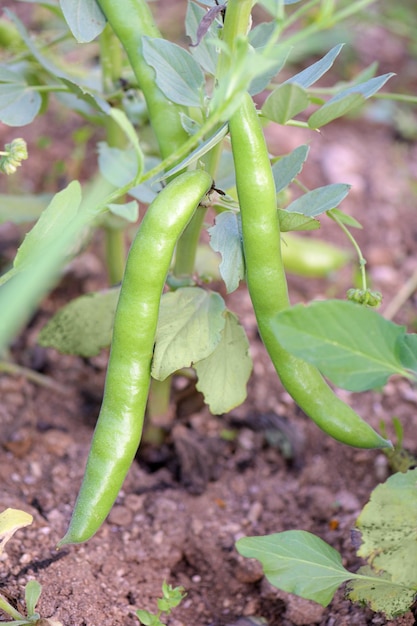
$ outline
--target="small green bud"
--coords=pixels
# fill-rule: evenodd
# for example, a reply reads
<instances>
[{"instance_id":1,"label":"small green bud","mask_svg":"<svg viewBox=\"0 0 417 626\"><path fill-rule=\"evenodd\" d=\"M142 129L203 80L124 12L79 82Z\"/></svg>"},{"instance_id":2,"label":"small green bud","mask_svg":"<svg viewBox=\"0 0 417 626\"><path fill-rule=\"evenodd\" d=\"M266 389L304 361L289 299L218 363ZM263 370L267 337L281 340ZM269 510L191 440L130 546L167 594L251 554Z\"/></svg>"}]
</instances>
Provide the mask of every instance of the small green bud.
<instances>
[{"instance_id":1,"label":"small green bud","mask_svg":"<svg viewBox=\"0 0 417 626\"><path fill-rule=\"evenodd\" d=\"M11 143L5 144L4 151L0 153L1 156L0 161L0 171L8 175L15 173L17 169L21 164L21 161L28 158L27 145L24 139L20 138L16 138Z\"/></svg>"},{"instance_id":2,"label":"small green bud","mask_svg":"<svg viewBox=\"0 0 417 626\"><path fill-rule=\"evenodd\" d=\"M353 302L371 307L379 307L382 301L382 294L377 291L373 291L369 289L364 290L352 288L347 291L346 295L347 299Z\"/></svg>"}]
</instances>

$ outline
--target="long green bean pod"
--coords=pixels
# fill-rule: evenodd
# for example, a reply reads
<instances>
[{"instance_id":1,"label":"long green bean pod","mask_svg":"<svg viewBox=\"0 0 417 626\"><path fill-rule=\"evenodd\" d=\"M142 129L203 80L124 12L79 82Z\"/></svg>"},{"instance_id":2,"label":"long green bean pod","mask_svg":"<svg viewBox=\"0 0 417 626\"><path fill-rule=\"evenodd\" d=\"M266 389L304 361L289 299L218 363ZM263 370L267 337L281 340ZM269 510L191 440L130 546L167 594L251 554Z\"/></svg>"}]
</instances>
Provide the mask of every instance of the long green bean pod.
<instances>
[{"instance_id":1,"label":"long green bean pod","mask_svg":"<svg viewBox=\"0 0 417 626\"><path fill-rule=\"evenodd\" d=\"M182 174L169 183L150 205L140 226L129 253L114 321L114 327L103 400L92 443L82 484L75 506L69 528L59 545L86 541L96 532L108 514L117 496L140 443L151 376L151 367L161 294L164 286L176 243L200 202L212 185L212 178L202 169Z\"/></svg>"},{"instance_id":2,"label":"long green bean pod","mask_svg":"<svg viewBox=\"0 0 417 626\"><path fill-rule=\"evenodd\" d=\"M236 183L241 215L243 244L246 267L246 278L261 337L283 385L303 411L324 431L337 440L349 445L362 448L382 448L392 445L379 435L347 405L336 396L315 367L284 350L271 326L271 322L276 314L290 306L281 252L280 231L276 203L275 189L268 152L259 119L251 97L247 94L237 112L232 116L229 125L236 176Z\"/></svg>"}]
</instances>

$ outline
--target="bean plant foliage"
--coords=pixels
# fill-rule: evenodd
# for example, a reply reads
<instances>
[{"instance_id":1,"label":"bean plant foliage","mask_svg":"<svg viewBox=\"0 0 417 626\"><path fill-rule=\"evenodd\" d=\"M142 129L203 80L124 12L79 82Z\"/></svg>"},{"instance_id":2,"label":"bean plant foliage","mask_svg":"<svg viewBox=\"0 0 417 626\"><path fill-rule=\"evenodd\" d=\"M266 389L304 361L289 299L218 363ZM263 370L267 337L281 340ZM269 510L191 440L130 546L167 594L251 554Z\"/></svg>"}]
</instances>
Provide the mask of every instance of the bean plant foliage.
<instances>
[{"instance_id":1,"label":"bean plant foliage","mask_svg":"<svg viewBox=\"0 0 417 626\"><path fill-rule=\"evenodd\" d=\"M216 218L208 227L211 248L197 245L207 206L196 210L201 219L196 230L187 227L179 241L161 300L151 372L154 381L167 381L178 372L190 370L213 415L225 413L243 402L252 366L248 340L237 315L229 309L212 281L222 280L228 294L243 284L247 273L234 168L228 140L228 123L247 95L267 94L258 112L263 124L295 126L310 134L346 114L358 112L391 78L391 73L377 75L374 63L353 79L323 91L319 83L343 53L343 43L333 46L313 64L288 76L290 54L300 41L335 25L374 0L359 0L330 7L320 0L261 0L251 4L260 4L270 19L238 32L230 46L223 37L226 3L189 0L185 21L188 47L164 39L152 25L138 40L135 50L123 50L96 0L20 0L41 5L50 16L46 33L31 34L13 11L5 9L2 18L11 42L5 62L0 62L0 121L24 134L24 128L47 109L52 94L61 108L73 110L92 128L102 128L105 139L97 144L97 173L88 181L74 180L53 196L0 196L0 220L29 225L10 269L0 277L0 350L6 347L27 321L43 296L55 285L65 264L86 245L95 229L101 228L111 240L119 242L138 223L140 210L150 204L167 183L185 169L204 167L215 181L209 198ZM392 374L412 380L417 380L416 335L382 317L375 309L382 298L367 287L364 260L352 233L362 225L341 209L351 187L343 182L308 190L299 179L310 150L306 142L289 153L271 156L285 267L307 277L334 272L352 257L322 242L327 263L315 271L313 262L299 262L311 244L296 233L320 228L320 220L328 218L344 231L357 252L362 285L349 291L348 300L332 300L290 307L273 318L272 329L287 352L312 364L336 386L358 392L384 385ZM341 582L349 581L349 596L391 616L407 610L417 589L415 573L400 563L416 561L409 556L415 542L410 503L415 503L415 471L393 477L375 492L356 523L364 539L359 553L369 564L356 575L346 571L337 552L318 538L302 531L290 531L269 537L240 539L236 547L243 555L260 559L272 584L326 605ZM39 343L63 352L90 358L111 344L114 318L123 277L125 250L116 258L108 252L109 289L79 297L62 308L40 332ZM144 98L149 77L180 126L174 144L164 143L172 129L167 120L165 131ZM10 175L20 163L9 148L2 152L0 170ZM66 51L76 49L91 51L84 68L67 61ZM393 556L394 525L400 517L411 522L396 536ZM314 6L319 13L298 31L291 27L307 17ZM291 250L302 242L295 264L290 258Z\"/></svg>"}]
</instances>

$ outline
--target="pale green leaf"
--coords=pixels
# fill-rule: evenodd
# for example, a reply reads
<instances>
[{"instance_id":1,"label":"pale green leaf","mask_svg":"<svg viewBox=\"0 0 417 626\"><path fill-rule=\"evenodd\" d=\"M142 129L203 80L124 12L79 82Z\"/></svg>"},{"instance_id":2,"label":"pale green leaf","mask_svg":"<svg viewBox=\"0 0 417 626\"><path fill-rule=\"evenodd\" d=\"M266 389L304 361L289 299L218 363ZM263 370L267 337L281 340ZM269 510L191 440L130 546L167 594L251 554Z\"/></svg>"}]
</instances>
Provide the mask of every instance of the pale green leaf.
<instances>
[{"instance_id":1,"label":"pale green leaf","mask_svg":"<svg viewBox=\"0 0 417 626\"><path fill-rule=\"evenodd\" d=\"M197 46L191 47L191 53L194 58L207 73L211 75L215 75L217 65L218 53L216 46L209 44L208 40L214 41L218 38L219 34L218 22L214 21L210 26L206 34ZM188 3L185 22L186 33L193 44L197 42L197 34L198 28L207 11L190 0Z\"/></svg>"},{"instance_id":2,"label":"pale green leaf","mask_svg":"<svg viewBox=\"0 0 417 626\"><path fill-rule=\"evenodd\" d=\"M326 106L334 103L343 99L347 96L353 94L361 94L365 100L369 98L382 88L382 86L395 74L391 73L388 73L383 75L375 77L361 83L356 83L349 87L344 89L331 98L326 104Z\"/></svg>"},{"instance_id":3,"label":"pale green leaf","mask_svg":"<svg viewBox=\"0 0 417 626\"><path fill-rule=\"evenodd\" d=\"M195 369L198 377L197 388L203 394L212 414L219 415L227 412L243 403L246 397L246 385L252 370L252 361L249 355L249 344L245 331L239 323L237 317L229 311L225 312L225 324L220 340L215 349L208 357L195 363Z\"/></svg>"},{"instance_id":4,"label":"pale green leaf","mask_svg":"<svg viewBox=\"0 0 417 626\"><path fill-rule=\"evenodd\" d=\"M294 83L299 85L304 88L307 88L319 80L332 66L335 60L339 54L344 44L339 44L332 48L324 57L307 68L288 79L285 83Z\"/></svg>"},{"instance_id":5,"label":"pale green leaf","mask_svg":"<svg viewBox=\"0 0 417 626\"><path fill-rule=\"evenodd\" d=\"M356 522L356 526L360 529L362 536L362 545L358 551L358 555L370 561L376 570L382 569L390 575L392 582L411 588L417 593L417 572L416 568L417 556L417 468L404 473L397 473L388 478L386 482L377 486L372 493L370 500L363 509Z\"/></svg>"},{"instance_id":6,"label":"pale green leaf","mask_svg":"<svg viewBox=\"0 0 417 626\"><path fill-rule=\"evenodd\" d=\"M201 107L204 95L203 90L205 82L204 77L199 65L191 54L176 44L159 38L144 37L142 50L145 60L155 71L157 85L169 100L178 104L188 106Z\"/></svg>"},{"instance_id":7,"label":"pale green leaf","mask_svg":"<svg viewBox=\"0 0 417 626\"><path fill-rule=\"evenodd\" d=\"M417 334L405 334L399 341L397 346L398 348L398 355L400 360L404 367L411 371L414 375L414 377L417 377Z\"/></svg>"},{"instance_id":8,"label":"pale green leaf","mask_svg":"<svg viewBox=\"0 0 417 626\"><path fill-rule=\"evenodd\" d=\"M97 144L98 152L98 161L100 172L110 183L116 187L122 187L126 185L135 178L138 170L138 166L136 154L133 148L122 149L114 147L110 147L106 142L102 141Z\"/></svg>"},{"instance_id":9,"label":"pale green leaf","mask_svg":"<svg viewBox=\"0 0 417 626\"><path fill-rule=\"evenodd\" d=\"M320 222L313 218L308 217L300 213L289 212L284 209L278 209L278 215L280 226L280 230L282 233L292 231L304 231L316 230L320 228Z\"/></svg>"},{"instance_id":10,"label":"pale green leaf","mask_svg":"<svg viewBox=\"0 0 417 626\"><path fill-rule=\"evenodd\" d=\"M73 35L79 43L85 43L94 40L103 30L106 24L106 19L99 6L96 0L60 0L60 5L65 19Z\"/></svg>"},{"instance_id":11,"label":"pale green leaf","mask_svg":"<svg viewBox=\"0 0 417 626\"><path fill-rule=\"evenodd\" d=\"M260 561L263 567L265 575L270 583L276 587L285 591L319 603L323 606L327 606L340 585L355 576L343 567L340 554L323 540L308 532L304 531L291 530L266 536L241 538L236 543L236 547L239 553L246 557L254 558Z\"/></svg>"},{"instance_id":12,"label":"pale green leaf","mask_svg":"<svg viewBox=\"0 0 417 626\"><path fill-rule=\"evenodd\" d=\"M262 108L262 114L268 119L280 124L284 124L288 121L307 108L309 104L309 100L307 92L297 84L285 83L276 88L267 98Z\"/></svg>"},{"instance_id":13,"label":"pale green leaf","mask_svg":"<svg viewBox=\"0 0 417 626\"><path fill-rule=\"evenodd\" d=\"M26 584L25 591L25 602L28 616L34 615L36 606L39 600L42 590L41 584L35 580L31 580Z\"/></svg>"},{"instance_id":14,"label":"pale green leaf","mask_svg":"<svg viewBox=\"0 0 417 626\"><path fill-rule=\"evenodd\" d=\"M129 222L134 223L138 220L139 214L139 207L137 202L134 200L129 202L123 203L112 203L107 206L111 213L116 216L120 217Z\"/></svg>"},{"instance_id":15,"label":"pale green leaf","mask_svg":"<svg viewBox=\"0 0 417 626\"><path fill-rule=\"evenodd\" d=\"M305 145L299 146L289 154L284 156L274 163L272 170L276 188L276 192L277 194L288 186L301 171L308 155L309 150L309 146Z\"/></svg>"},{"instance_id":16,"label":"pale green leaf","mask_svg":"<svg viewBox=\"0 0 417 626\"><path fill-rule=\"evenodd\" d=\"M194 287L189 287L166 293L162 296L158 324L152 368L152 376L158 380L163 380L177 370L191 366L196 362L205 358L213 351L220 340L225 321L223 314L225 303L219 294Z\"/></svg>"},{"instance_id":17,"label":"pale green leaf","mask_svg":"<svg viewBox=\"0 0 417 626\"><path fill-rule=\"evenodd\" d=\"M338 206L348 194L350 189L350 185L341 183L337 183L318 188L308 192L298 198L285 209L289 212L294 212L303 214L310 217L314 217Z\"/></svg>"},{"instance_id":18,"label":"pale green leaf","mask_svg":"<svg viewBox=\"0 0 417 626\"><path fill-rule=\"evenodd\" d=\"M0 121L7 125L12 127L23 126L31 123L38 113L41 107L42 101L40 94L32 89L25 81L16 76L18 82L14 83L0 84Z\"/></svg>"},{"instance_id":19,"label":"pale green leaf","mask_svg":"<svg viewBox=\"0 0 417 626\"><path fill-rule=\"evenodd\" d=\"M32 260L32 256L37 254L38 250L46 247L60 235L74 220L78 212L81 201L81 187L78 181L73 181L63 190L55 195L48 206L42 213L39 219L31 230L26 236L18 250L14 260L13 266L15 270L20 270L28 266Z\"/></svg>"},{"instance_id":20,"label":"pale green leaf","mask_svg":"<svg viewBox=\"0 0 417 626\"><path fill-rule=\"evenodd\" d=\"M32 516L24 511L16 509L8 508L1 513L0 514L0 554L2 553L6 544L17 530L31 524L33 520Z\"/></svg>"},{"instance_id":21,"label":"pale green leaf","mask_svg":"<svg viewBox=\"0 0 417 626\"><path fill-rule=\"evenodd\" d=\"M228 131L228 125L225 123L206 140L202 143L177 165L172 168L157 179L158 181L164 180L176 174L193 163L194 163L208 152L224 138Z\"/></svg>"},{"instance_id":22,"label":"pale green leaf","mask_svg":"<svg viewBox=\"0 0 417 626\"><path fill-rule=\"evenodd\" d=\"M239 283L244 277L245 269L242 246L239 218L236 213L230 211L226 211L217 215L215 221L215 225L208 229L210 236L210 245L214 251L219 252L222 258L219 268L222 277L226 285L227 292L230 293L237 289Z\"/></svg>"},{"instance_id":23,"label":"pale green leaf","mask_svg":"<svg viewBox=\"0 0 417 626\"><path fill-rule=\"evenodd\" d=\"M383 612L388 619L392 619L407 612L413 603L417 590L409 587L395 584L391 581L389 574L385 572L375 572L370 566L364 566L359 569L357 573L364 576L364 579L359 577L347 583L347 590L349 599L355 602L367 605L375 612Z\"/></svg>"},{"instance_id":24,"label":"pale green leaf","mask_svg":"<svg viewBox=\"0 0 417 626\"><path fill-rule=\"evenodd\" d=\"M338 222L339 221L347 226L359 229L363 228L361 224L357 220L351 216L345 213L339 209L335 208L328 211L327 215L332 219L337 218Z\"/></svg>"},{"instance_id":25,"label":"pale green leaf","mask_svg":"<svg viewBox=\"0 0 417 626\"><path fill-rule=\"evenodd\" d=\"M73 354L84 357L89 357L99 354L102 348L110 346L111 341L114 316L118 300L120 289L116 288L105 291L89 293L73 300L57 312L42 329L38 337L39 346L52 347L64 354Z\"/></svg>"},{"instance_id":26,"label":"pale green leaf","mask_svg":"<svg viewBox=\"0 0 417 626\"><path fill-rule=\"evenodd\" d=\"M321 107L310 116L308 120L308 124L310 128L315 129L319 128L338 118L342 117L350 111L356 109L365 102L365 97L358 93L352 93L339 100L331 102L330 101Z\"/></svg>"},{"instance_id":27,"label":"pale green leaf","mask_svg":"<svg viewBox=\"0 0 417 626\"><path fill-rule=\"evenodd\" d=\"M405 328L385 319L375 311L348 301L330 300L321 302L314 302L307 306L297 305L278 314L272 324L274 331L285 349L318 367L322 373L338 386L353 391L362 391L384 385L389 377L394 374L409 376L398 357L398 341L405 335Z\"/></svg>"}]
</instances>

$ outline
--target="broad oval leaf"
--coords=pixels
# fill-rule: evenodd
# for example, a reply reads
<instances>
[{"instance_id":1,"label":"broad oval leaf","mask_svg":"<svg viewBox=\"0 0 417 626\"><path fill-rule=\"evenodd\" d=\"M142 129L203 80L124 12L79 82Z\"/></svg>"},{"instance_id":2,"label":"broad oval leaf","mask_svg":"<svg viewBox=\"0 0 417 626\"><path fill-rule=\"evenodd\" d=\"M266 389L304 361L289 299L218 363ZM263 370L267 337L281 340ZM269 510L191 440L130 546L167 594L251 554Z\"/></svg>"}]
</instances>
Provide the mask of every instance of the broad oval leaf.
<instances>
[{"instance_id":1,"label":"broad oval leaf","mask_svg":"<svg viewBox=\"0 0 417 626\"><path fill-rule=\"evenodd\" d=\"M392 582L417 589L417 571L415 566L417 559L417 468L404 473L397 473L387 479L385 483L379 485L373 490L370 500L363 509L356 522L356 527L361 531L362 539L362 544L358 551L358 555L370 561L373 567L377 570L381 569L389 573Z\"/></svg>"},{"instance_id":2,"label":"broad oval leaf","mask_svg":"<svg viewBox=\"0 0 417 626\"><path fill-rule=\"evenodd\" d=\"M405 328L386 320L374 310L347 301L330 300L322 302L314 302L307 306L297 305L278 314L272 323L273 329L284 348L293 354L317 366L319 370L337 386L352 391L363 391L384 385L391 375L397 374L407 377L411 377L398 356L398 342L402 340L405 334Z\"/></svg>"},{"instance_id":3,"label":"broad oval leaf","mask_svg":"<svg viewBox=\"0 0 417 626\"><path fill-rule=\"evenodd\" d=\"M155 69L157 85L169 100L178 104L195 107L201 107L204 96L203 90L205 82L204 77L199 65L191 54L176 44L159 38L144 37L142 50L146 62Z\"/></svg>"},{"instance_id":4,"label":"broad oval leaf","mask_svg":"<svg viewBox=\"0 0 417 626\"><path fill-rule=\"evenodd\" d=\"M79 43L85 43L90 42L100 35L106 24L106 19L96 0L60 0L60 5L65 19L73 35Z\"/></svg>"},{"instance_id":5,"label":"broad oval leaf","mask_svg":"<svg viewBox=\"0 0 417 626\"><path fill-rule=\"evenodd\" d=\"M245 332L235 315L229 311L225 312L225 325L219 342L212 353L204 359L195 363L195 369L198 377L197 388L203 395L213 415L221 415L242 404L246 397L246 385L252 370L252 362L249 352L249 343Z\"/></svg>"},{"instance_id":6,"label":"broad oval leaf","mask_svg":"<svg viewBox=\"0 0 417 626\"><path fill-rule=\"evenodd\" d=\"M350 185L341 183L336 183L320 187L308 192L298 198L285 208L289 212L293 212L300 213L306 216L313 217L317 216L338 206L348 194L351 187Z\"/></svg>"},{"instance_id":7,"label":"broad oval leaf","mask_svg":"<svg viewBox=\"0 0 417 626\"><path fill-rule=\"evenodd\" d=\"M227 292L230 293L237 289L239 283L244 277L245 269L242 246L240 227L238 216L233 211L224 211L216 216L215 225L208 229L210 237L210 245L213 250L220 253L222 258L219 268L222 277L226 285Z\"/></svg>"},{"instance_id":8,"label":"broad oval leaf","mask_svg":"<svg viewBox=\"0 0 417 626\"><path fill-rule=\"evenodd\" d=\"M311 533L304 531L291 530L266 536L241 538L236 543L236 547L239 553L246 557L254 558L260 561L263 567L265 575L270 583L278 588L316 602L325 607L329 604L339 586L354 576L343 567L340 554L333 548L325 542Z\"/></svg>"},{"instance_id":9,"label":"broad oval leaf","mask_svg":"<svg viewBox=\"0 0 417 626\"><path fill-rule=\"evenodd\" d=\"M158 380L163 380L171 374L180 369L188 367L205 358L214 350L221 338L221 333L226 322L223 314L225 307L225 303L219 294L198 288L189 287L166 293L162 296L161 301L152 367L152 376Z\"/></svg>"},{"instance_id":10,"label":"broad oval leaf","mask_svg":"<svg viewBox=\"0 0 417 626\"><path fill-rule=\"evenodd\" d=\"M296 84L287 83L279 86L268 96L262 108L262 114L268 119L280 124L284 124L288 121L307 108L309 104L309 98L307 93L303 88Z\"/></svg>"},{"instance_id":11,"label":"broad oval leaf","mask_svg":"<svg viewBox=\"0 0 417 626\"><path fill-rule=\"evenodd\" d=\"M100 171L103 177L116 187L123 187L136 178L138 167L136 153L133 148L121 149L114 147L110 147L107 143L102 141L97 143L98 153L98 162Z\"/></svg>"},{"instance_id":12,"label":"broad oval leaf","mask_svg":"<svg viewBox=\"0 0 417 626\"><path fill-rule=\"evenodd\" d=\"M0 84L0 121L9 126L14 127L23 126L31 123L38 113L42 104L42 99L39 93L35 91L24 82L17 82L15 83ZM16 77L18 81L20 77Z\"/></svg>"},{"instance_id":13,"label":"broad oval leaf","mask_svg":"<svg viewBox=\"0 0 417 626\"><path fill-rule=\"evenodd\" d=\"M56 313L41 330L38 339L39 345L53 348L64 354L72 354L84 357L90 357L98 354L104 347L108 347L111 341L114 317L120 291L119 287L105 291L89 293L74 299Z\"/></svg>"}]
</instances>

